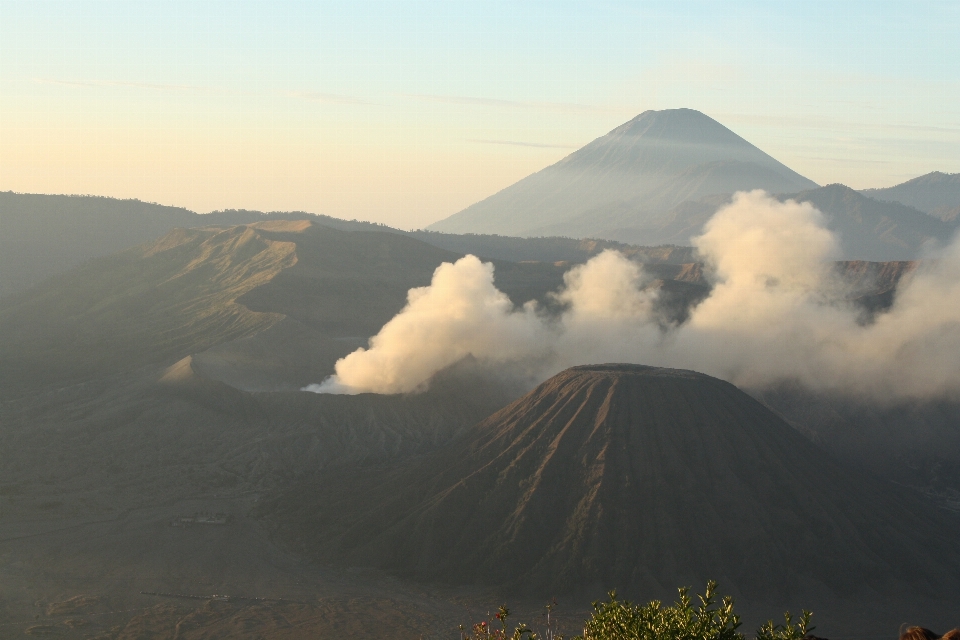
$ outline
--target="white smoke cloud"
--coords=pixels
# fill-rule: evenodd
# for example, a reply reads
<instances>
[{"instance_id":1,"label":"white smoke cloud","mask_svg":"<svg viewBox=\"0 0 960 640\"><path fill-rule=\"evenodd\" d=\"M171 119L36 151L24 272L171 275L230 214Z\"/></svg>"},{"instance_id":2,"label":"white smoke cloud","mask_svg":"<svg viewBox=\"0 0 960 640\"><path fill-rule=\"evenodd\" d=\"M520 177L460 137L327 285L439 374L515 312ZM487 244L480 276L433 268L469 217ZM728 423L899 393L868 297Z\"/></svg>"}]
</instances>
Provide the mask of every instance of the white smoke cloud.
<instances>
[{"instance_id":1,"label":"white smoke cloud","mask_svg":"<svg viewBox=\"0 0 960 640\"><path fill-rule=\"evenodd\" d=\"M641 289L647 280L641 266L613 250L606 250L587 263L573 268L564 275L564 287L555 297L567 305L567 311L561 316L550 363L550 374L575 364L605 362L641 362L645 355L660 339L660 330L653 312L658 291Z\"/></svg>"},{"instance_id":2,"label":"white smoke cloud","mask_svg":"<svg viewBox=\"0 0 960 640\"><path fill-rule=\"evenodd\" d=\"M398 393L412 391L422 386L438 371L470 355L487 362L500 363L516 359L520 356L531 357L549 347L541 321L537 317L532 303L515 312L509 297L494 287L494 266L469 255L452 264L446 262L436 269L430 286L409 290L407 306L370 340L370 349L359 349L336 363L336 375L317 385L311 385L304 390L325 393L355 393L363 390L381 393Z\"/></svg>"},{"instance_id":3,"label":"white smoke cloud","mask_svg":"<svg viewBox=\"0 0 960 640\"><path fill-rule=\"evenodd\" d=\"M780 202L759 191L737 194L731 203L716 213L695 243L713 275L714 288L682 325L662 329L655 317L656 290L642 288L647 279L640 266L614 251L607 251L565 274L564 286L554 297L566 307L560 318L546 318L532 302L517 310L493 284L493 267L472 256L439 267L430 286L410 291L408 305L373 338L368 349L360 349L337 363L335 376L307 391L401 393L423 388L433 374L469 355L491 364L526 363L541 379L576 363L629 362L692 369L754 388L785 380L796 380L811 388L883 398L918 397L960 393L960 239L909 277L902 280L891 309L866 325L858 322L862 311L842 298L831 268L839 242L825 227L822 215L810 203Z\"/></svg>"}]
</instances>

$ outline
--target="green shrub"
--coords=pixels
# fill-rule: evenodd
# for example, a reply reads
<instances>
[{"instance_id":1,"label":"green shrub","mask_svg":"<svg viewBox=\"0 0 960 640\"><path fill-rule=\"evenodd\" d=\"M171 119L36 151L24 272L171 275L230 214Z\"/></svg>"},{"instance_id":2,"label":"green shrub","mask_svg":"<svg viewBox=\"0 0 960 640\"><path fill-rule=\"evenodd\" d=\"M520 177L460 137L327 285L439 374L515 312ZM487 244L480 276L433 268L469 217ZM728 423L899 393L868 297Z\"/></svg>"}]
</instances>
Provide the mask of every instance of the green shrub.
<instances>
[{"instance_id":1,"label":"green shrub","mask_svg":"<svg viewBox=\"0 0 960 640\"><path fill-rule=\"evenodd\" d=\"M583 636L584 640L740 640L744 637L737 630L741 624L738 615L733 612L733 600L729 597L724 597L718 605L715 601L716 583L710 582L704 595L698 596L700 601L697 607L693 607L688 587L679 589L679 600L672 606L663 607L660 601L653 601L645 605L636 605L617 599L616 592L611 592L609 602L593 603L594 612L586 622Z\"/></svg>"},{"instance_id":2,"label":"green shrub","mask_svg":"<svg viewBox=\"0 0 960 640\"><path fill-rule=\"evenodd\" d=\"M472 628L472 634L471 638L474 640L522 640L525 635L530 635L530 640L538 639L537 635L532 633L525 624L519 624L512 632L508 632L507 625L507 619L510 614L506 605L502 605L495 616L501 628L497 628L486 621L474 624ZM461 624L460 628L462 639L466 638L466 633L464 628Z\"/></svg>"},{"instance_id":3,"label":"green shrub","mask_svg":"<svg viewBox=\"0 0 960 640\"><path fill-rule=\"evenodd\" d=\"M733 611L734 600L726 596L718 602L715 595L717 584L711 580L704 594L696 596L699 601L694 607L689 588L679 588L679 600L671 606L663 606L660 601L653 601L643 606L618 599L615 591L609 593L609 600L602 603L594 602L592 615L585 622L583 635L570 640L746 640L738 630L741 625L739 616ZM501 628L493 628L486 621L474 625L471 640L521 640L528 634L527 640L563 640L562 636L547 632L548 638L541 639L522 623L509 632L506 621L510 611L503 605L496 616ZM813 629L809 624L812 614L804 610L799 620L793 625L790 612L784 613L785 625L776 625L770 620L756 632L756 640L799 640ZM461 626L461 639L466 640L465 629ZM548 605L548 613L554 606Z\"/></svg>"},{"instance_id":4,"label":"green shrub","mask_svg":"<svg viewBox=\"0 0 960 640\"><path fill-rule=\"evenodd\" d=\"M812 613L808 611L803 610L800 619L795 626L791 624L791 615L788 611L784 614L785 620L785 625L774 625L772 620L768 622L758 630L756 636L757 640L798 640L807 635L807 633L813 629L809 624Z\"/></svg>"}]
</instances>

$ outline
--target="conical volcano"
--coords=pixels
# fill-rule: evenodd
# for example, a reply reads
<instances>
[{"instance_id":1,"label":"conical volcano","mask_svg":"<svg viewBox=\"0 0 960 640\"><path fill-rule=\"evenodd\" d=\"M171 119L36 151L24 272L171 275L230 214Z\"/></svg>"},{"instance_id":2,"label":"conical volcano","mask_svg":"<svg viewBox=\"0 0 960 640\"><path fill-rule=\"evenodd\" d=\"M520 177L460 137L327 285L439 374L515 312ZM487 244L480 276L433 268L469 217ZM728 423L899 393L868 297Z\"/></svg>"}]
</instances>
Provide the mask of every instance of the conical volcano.
<instances>
[{"instance_id":1,"label":"conical volcano","mask_svg":"<svg viewBox=\"0 0 960 640\"><path fill-rule=\"evenodd\" d=\"M599 365L567 369L422 460L379 474L374 470L319 488L321 502L311 504L305 530L325 558L352 565L370 565L423 579L460 583L525 585L540 593L598 588L648 592L715 579L736 594L763 600L811 592L853 594L865 589L883 593L958 584L960 558L955 543L956 514L944 514L841 467L764 406L729 383L694 372L630 365Z\"/></svg>"},{"instance_id":2,"label":"conical volcano","mask_svg":"<svg viewBox=\"0 0 960 640\"><path fill-rule=\"evenodd\" d=\"M815 188L816 184L792 170L703 113L689 108L658 111L647 111L550 166L453 215L430 226L432 230L456 233L489 233L524 236L561 235L576 237L605 237L620 227L655 230L670 221L661 219L667 212L684 201L741 190L764 189L773 193L790 193Z\"/></svg>"}]
</instances>

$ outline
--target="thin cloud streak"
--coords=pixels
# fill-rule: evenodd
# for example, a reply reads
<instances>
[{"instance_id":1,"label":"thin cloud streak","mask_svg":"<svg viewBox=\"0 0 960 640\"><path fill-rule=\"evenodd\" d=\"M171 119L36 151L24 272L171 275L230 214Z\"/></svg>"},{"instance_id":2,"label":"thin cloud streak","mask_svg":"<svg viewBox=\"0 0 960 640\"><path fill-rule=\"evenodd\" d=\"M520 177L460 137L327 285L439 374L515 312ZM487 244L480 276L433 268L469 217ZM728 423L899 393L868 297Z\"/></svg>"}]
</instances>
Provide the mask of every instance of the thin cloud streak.
<instances>
[{"instance_id":1,"label":"thin cloud streak","mask_svg":"<svg viewBox=\"0 0 960 640\"><path fill-rule=\"evenodd\" d=\"M575 149L583 145L550 144L544 143L538 143L521 141L499 140L475 139L471 139L467 142L486 144L505 145L526 147L539 148Z\"/></svg>"},{"instance_id":2,"label":"thin cloud streak","mask_svg":"<svg viewBox=\"0 0 960 640\"><path fill-rule=\"evenodd\" d=\"M960 127L945 127L910 124L884 123L880 124L854 120L845 120L813 116L773 116L737 113L717 113L713 116L723 122L736 122L761 126L773 126L782 127L786 125L801 128L858 130L888 129L943 134L960 134Z\"/></svg>"},{"instance_id":3,"label":"thin cloud streak","mask_svg":"<svg viewBox=\"0 0 960 640\"><path fill-rule=\"evenodd\" d=\"M288 97L301 99L314 102L330 104L378 106L380 103L374 102L351 96L319 92L306 92L299 91L285 93Z\"/></svg>"},{"instance_id":4,"label":"thin cloud streak","mask_svg":"<svg viewBox=\"0 0 960 640\"><path fill-rule=\"evenodd\" d=\"M78 88L111 88L115 87L126 88L148 89L160 91L210 91L209 87L196 86L190 85L180 85L145 83L128 81L77 81L41 78L34 78L32 81L38 84L44 84L73 87Z\"/></svg>"},{"instance_id":5,"label":"thin cloud streak","mask_svg":"<svg viewBox=\"0 0 960 640\"><path fill-rule=\"evenodd\" d=\"M190 91L207 92L215 89L208 87L189 85L162 84L127 81L81 81L44 78L32 78L33 83L80 88L128 88L147 89L159 91ZM380 105L378 103L351 96L319 92L289 91L282 94L287 97L322 103L350 105Z\"/></svg>"},{"instance_id":6,"label":"thin cloud streak","mask_svg":"<svg viewBox=\"0 0 960 640\"><path fill-rule=\"evenodd\" d=\"M839 164L851 165L868 164L893 164L896 162L889 160L883 160L861 159L852 160L841 157L813 156L798 155L797 157L807 160L814 160L824 162L831 162Z\"/></svg>"},{"instance_id":7,"label":"thin cloud streak","mask_svg":"<svg viewBox=\"0 0 960 640\"><path fill-rule=\"evenodd\" d=\"M409 99L431 102L477 106L486 106L508 108L558 110L604 113L633 113L634 109L625 107L612 107L574 103L526 101L517 101L482 97L403 93L401 97Z\"/></svg>"}]
</instances>

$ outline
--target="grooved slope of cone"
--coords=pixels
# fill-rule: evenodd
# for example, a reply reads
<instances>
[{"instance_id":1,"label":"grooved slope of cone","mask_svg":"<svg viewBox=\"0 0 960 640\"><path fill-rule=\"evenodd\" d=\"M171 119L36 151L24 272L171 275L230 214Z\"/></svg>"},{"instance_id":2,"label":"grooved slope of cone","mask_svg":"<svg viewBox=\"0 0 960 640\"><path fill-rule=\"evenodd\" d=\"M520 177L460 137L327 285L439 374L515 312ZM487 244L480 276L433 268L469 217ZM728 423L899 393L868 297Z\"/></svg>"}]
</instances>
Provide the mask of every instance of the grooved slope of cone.
<instances>
[{"instance_id":1,"label":"grooved slope of cone","mask_svg":"<svg viewBox=\"0 0 960 640\"><path fill-rule=\"evenodd\" d=\"M322 548L322 556L352 565L371 565L425 579L465 583L516 584L562 591L586 588L655 589L716 579L735 593L760 597L806 589L849 594L864 589L930 589L958 583L960 556L952 539L953 514L940 514L894 489L842 468L765 407L730 384L698 373L630 365L597 365L567 369L423 460L382 473L367 469L362 476L320 489L320 501L311 505L313 524L308 537Z\"/></svg>"}]
</instances>

